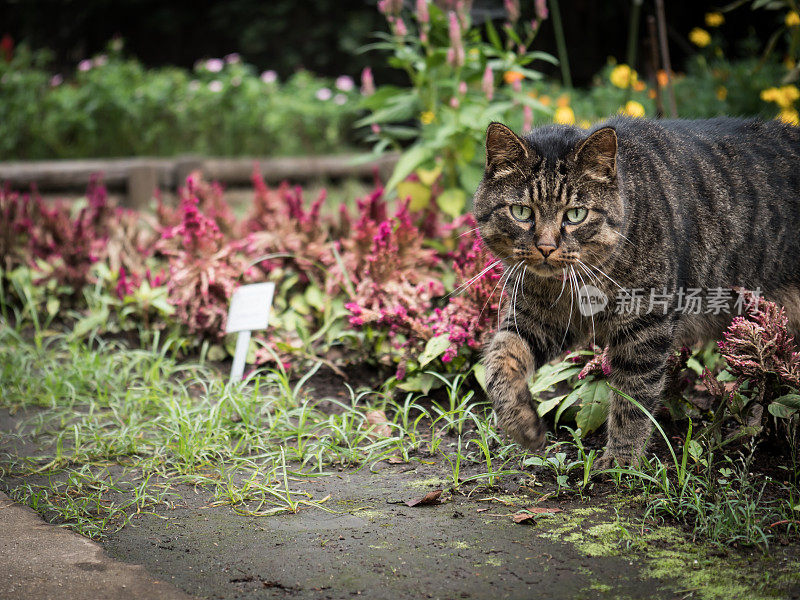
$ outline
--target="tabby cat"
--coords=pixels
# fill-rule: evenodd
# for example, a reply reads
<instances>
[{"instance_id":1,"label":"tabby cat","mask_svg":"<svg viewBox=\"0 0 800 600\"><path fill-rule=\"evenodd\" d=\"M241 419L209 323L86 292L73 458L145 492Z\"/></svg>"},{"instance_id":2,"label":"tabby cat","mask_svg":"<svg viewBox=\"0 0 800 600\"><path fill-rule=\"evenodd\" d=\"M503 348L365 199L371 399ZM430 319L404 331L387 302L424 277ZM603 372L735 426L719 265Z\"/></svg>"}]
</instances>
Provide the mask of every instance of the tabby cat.
<instances>
[{"instance_id":1,"label":"tabby cat","mask_svg":"<svg viewBox=\"0 0 800 600\"><path fill-rule=\"evenodd\" d=\"M531 450L543 446L546 431L534 408L527 382L532 373L570 347L591 342L608 349L611 385L633 397L653 412L664 390L667 359L674 350L693 341L719 336L735 313L735 292L727 310L712 302L739 287L755 290L785 306L794 334L800 333L800 128L779 123L729 118L659 121L616 117L587 131L571 126L544 126L521 138L501 123L492 123L487 131L487 167L474 199L474 212L484 244L504 263L504 286L509 292L500 323L485 353L486 385L501 427L516 441ZM647 417L628 401L614 393L607 418L607 446L600 465L633 463L643 451L652 427ZM584 284L593 286L609 299L606 308L594 314L580 309ZM703 303L688 307L689 296ZM660 301L650 305L651 293Z\"/></svg>"}]
</instances>

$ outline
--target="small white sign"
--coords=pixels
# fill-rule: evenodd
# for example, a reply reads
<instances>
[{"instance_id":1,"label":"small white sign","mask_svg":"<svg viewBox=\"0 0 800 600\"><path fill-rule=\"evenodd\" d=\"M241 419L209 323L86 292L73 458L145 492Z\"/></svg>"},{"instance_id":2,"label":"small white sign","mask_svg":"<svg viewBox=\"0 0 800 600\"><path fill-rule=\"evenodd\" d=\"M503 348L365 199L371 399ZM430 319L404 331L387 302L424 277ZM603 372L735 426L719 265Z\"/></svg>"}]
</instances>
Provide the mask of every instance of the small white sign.
<instances>
[{"instance_id":1,"label":"small white sign","mask_svg":"<svg viewBox=\"0 0 800 600\"><path fill-rule=\"evenodd\" d=\"M227 320L226 333L231 333L243 331L262 330L267 328L275 284L269 281L268 283L251 284L239 287L233 294Z\"/></svg>"},{"instance_id":2,"label":"small white sign","mask_svg":"<svg viewBox=\"0 0 800 600\"><path fill-rule=\"evenodd\" d=\"M241 286L233 294L227 320L226 333L238 333L231 372L231 381L240 381L243 375L252 330L262 330L267 328L272 300L275 286L272 282Z\"/></svg>"}]
</instances>

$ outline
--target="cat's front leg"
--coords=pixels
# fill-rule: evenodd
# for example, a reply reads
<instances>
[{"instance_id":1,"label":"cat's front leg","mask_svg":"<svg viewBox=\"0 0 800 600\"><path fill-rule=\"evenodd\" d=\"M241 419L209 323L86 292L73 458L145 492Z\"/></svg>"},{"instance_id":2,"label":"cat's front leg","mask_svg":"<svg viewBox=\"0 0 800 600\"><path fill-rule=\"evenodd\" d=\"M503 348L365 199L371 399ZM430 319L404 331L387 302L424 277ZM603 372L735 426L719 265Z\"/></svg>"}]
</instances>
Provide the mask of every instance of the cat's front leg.
<instances>
[{"instance_id":1,"label":"cat's front leg","mask_svg":"<svg viewBox=\"0 0 800 600\"><path fill-rule=\"evenodd\" d=\"M524 447L533 450L539 449L544 445L546 429L535 410L527 381L534 369L543 364L544 347L532 349L528 342L513 330L500 330L494 336L488 347L484 359L487 389L500 426L511 438Z\"/></svg>"},{"instance_id":2,"label":"cat's front leg","mask_svg":"<svg viewBox=\"0 0 800 600\"><path fill-rule=\"evenodd\" d=\"M670 326L666 323L643 320L628 327L631 334L626 340L611 346L609 354L611 368L610 385L633 398L653 415L661 402L666 378L666 365L673 343ZM652 424L648 416L629 400L612 392L607 423L607 449L597 465L602 469L609 468L615 461L620 465L636 465L645 448L652 430Z\"/></svg>"}]
</instances>

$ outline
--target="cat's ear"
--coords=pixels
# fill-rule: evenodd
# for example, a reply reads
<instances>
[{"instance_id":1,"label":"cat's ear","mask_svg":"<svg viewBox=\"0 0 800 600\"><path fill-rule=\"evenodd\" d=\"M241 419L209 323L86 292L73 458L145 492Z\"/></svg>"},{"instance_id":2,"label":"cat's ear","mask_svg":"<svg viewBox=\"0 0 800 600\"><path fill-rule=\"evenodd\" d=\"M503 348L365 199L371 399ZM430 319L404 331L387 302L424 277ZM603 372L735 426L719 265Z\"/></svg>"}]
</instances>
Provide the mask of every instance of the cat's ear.
<instances>
[{"instance_id":1,"label":"cat's ear","mask_svg":"<svg viewBox=\"0 0 800 600\"><path fill-rule=\"evenodd\" d=\"M583 174L592 179L603 182L610 182L616 174L617 140L616 131L611 127L604 127L591 134L578 148L576 152L576 163Z\"/></svg>"},{"instance_id":2,"label":"cat's ear","mask_svg":"<svg viewBox=\"0 0 800 600\"><path fill-rule=\"evenodd\" d=\"M529 153L526 143L510 129L501 123L492 122L487 129L486 148L486 171L488 175L494 178L506 175L518 170L518 164L528 157Z\"/></svg>"}]
</instances>

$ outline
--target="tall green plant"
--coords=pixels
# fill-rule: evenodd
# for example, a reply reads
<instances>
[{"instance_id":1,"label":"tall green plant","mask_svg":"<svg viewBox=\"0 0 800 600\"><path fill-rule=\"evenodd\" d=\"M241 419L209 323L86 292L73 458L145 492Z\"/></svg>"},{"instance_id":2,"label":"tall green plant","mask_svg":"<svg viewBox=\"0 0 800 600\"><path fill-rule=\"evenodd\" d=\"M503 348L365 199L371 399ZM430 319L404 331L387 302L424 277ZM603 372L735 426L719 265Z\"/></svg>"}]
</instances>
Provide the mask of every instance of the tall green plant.
<instances>
[{"instance_id":1,"label":"tall green plant","mask_svg":"<svg viewBox=\"0 0 800 600\"><path fill-rule=\"evenodd\" d=\"M386 15L390 33L376 33L379 40L362 50L388 52L390 65L405 72L411 85L404 88L385 84L374 90L367 72L364 89L368 94L361 104L370 112L357 124L371 127L375 153L379 153L389 148L404 149L387 187L412 198L412 208L423 208L431 199L430 189L440 177L445 190L436 199L443 211L455 216L464 209L468 193L475 189L483 173L483 145L486 127L491 121L503 121L523 130L532 127L534 111L549 114L550 109L523 91L522 80L538 80L542 75L532 67L537 60L555 63L555 58L545 52L528 52L527 48L535 37L546 14L544 3L537 2L537 19L522 22L518 2L507 2L508 21L499 32L490 19L481 28L473 24L467 3L462 1L447 3L452 9L443 8L426 0L418 0L414 14L405 14L400 2L380 2L379 7Z\"/></svg>"}]
</instances>

